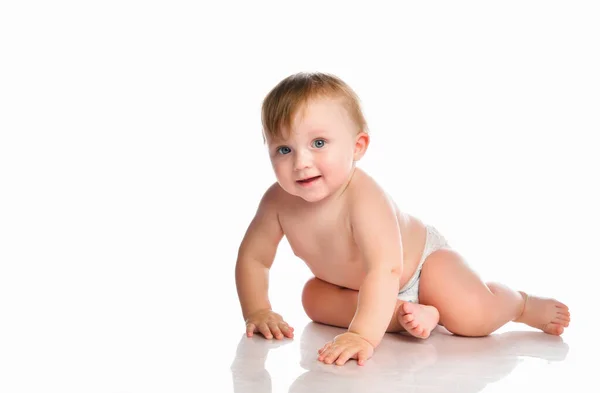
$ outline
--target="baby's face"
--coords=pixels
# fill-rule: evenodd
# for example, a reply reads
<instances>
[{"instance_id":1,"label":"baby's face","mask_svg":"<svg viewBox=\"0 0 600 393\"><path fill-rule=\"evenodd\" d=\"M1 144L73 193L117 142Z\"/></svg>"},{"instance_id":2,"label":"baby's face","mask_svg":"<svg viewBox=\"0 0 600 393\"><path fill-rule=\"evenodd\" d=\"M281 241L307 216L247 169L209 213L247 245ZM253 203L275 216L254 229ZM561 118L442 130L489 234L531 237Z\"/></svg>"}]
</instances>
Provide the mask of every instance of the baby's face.
<instances>
[{"instance_id":1,"label":"baby's face","mask_svg":"<svg viewBox=\"0 0 600 393\"><path fill-rule=\"evenodd\" d=\"M291 130L283 130L284 138L278 139L267 138L267 144L272 165L278 182L284 190L309 202L317 202L333 194L346 184L354 166L355 156L355 148L358 130L339 99L325 98L316 98L309 101L305 107L300 109L292 121Z\"/></svg>"}]
</instances>

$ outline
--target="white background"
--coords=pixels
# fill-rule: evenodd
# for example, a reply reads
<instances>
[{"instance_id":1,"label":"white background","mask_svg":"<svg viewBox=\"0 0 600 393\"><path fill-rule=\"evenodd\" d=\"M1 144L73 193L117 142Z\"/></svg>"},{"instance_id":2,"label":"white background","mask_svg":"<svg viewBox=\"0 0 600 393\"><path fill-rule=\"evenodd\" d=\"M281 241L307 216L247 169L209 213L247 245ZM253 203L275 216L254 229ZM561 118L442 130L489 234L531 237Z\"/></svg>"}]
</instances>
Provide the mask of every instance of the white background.
<instances>
[{"instance_id":1,"label":"white background","mask_svg":"<svg viewBox=\"0 0 600 393\"><path fill-rule=\"evenodd\" d=\"M5 1L0 6L0 387L3 392L38 391L197 391L208 377L228 390L227 369L243 327L233 277L237 247L264 191L275 180L261 138L260 107L262 99L280 79L299 71L322 71L337 74L360 95L373 138L367 155L359 164L392 194L401 208L436 226L485 278L538 294L556 297L570 305L576 323L592 335L598 319L588 308L597 295L599 199L598 144L600 97L599 8L594 1L414 2L360 2L207 2L155 1L53 2ZM304 322L299 295L309 272L283 242L272 272L271 294L274 307L296 325Z\"/></svg>"}]
</instances>

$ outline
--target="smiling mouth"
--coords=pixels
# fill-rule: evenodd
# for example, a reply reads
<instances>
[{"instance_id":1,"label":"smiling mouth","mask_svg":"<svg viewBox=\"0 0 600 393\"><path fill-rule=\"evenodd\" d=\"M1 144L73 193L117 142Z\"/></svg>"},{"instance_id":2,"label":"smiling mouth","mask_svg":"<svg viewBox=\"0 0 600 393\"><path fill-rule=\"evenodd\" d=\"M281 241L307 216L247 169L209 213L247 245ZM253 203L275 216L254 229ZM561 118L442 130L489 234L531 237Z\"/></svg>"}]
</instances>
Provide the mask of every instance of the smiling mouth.
<instances>
[{"instance_id":1,"label":"smiling mouth","mask_svg":"<svg viewBox=\"0 0 600 393\"><path fill-rule=\"evenodd\" d=\"M312 177L305 179L296 181L299 183L302 184L308 184L316 180L322 176L314 176L316 177Z\"/></svg>"}]
</instances>

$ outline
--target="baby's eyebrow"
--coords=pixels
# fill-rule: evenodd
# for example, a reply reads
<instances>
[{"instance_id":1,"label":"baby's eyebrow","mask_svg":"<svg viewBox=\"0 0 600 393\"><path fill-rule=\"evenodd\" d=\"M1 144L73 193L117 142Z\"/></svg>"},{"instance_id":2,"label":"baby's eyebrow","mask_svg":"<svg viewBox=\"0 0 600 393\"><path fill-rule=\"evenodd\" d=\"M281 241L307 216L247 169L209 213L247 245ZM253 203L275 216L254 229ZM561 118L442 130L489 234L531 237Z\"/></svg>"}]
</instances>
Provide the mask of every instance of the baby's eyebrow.
<instances>
[{"instance_id":1,"label":"baby's eyebrow","mask_svg":"<svg viewBox=\"0 0 600 393\"><path fill-rule=\"evenodd\" d=\"M325 134L327 130L320 128L317 129L310 129L312 130L308 131L308 134L312 135L315 134Z\"/></svg>"},{"instance_id":2,"label":"baby's eyebrow","mask_svg":"<svg viewBox=\"0 0 600 393\"><path fill-rule=\"evenodd\" d=\"M307 131L306 132L306 136L307 135L311 138L326 136L328 132L324 129L320 128L314 128L316 129L311 129ZM273 138L270 144L276 147L277 147L291 143L292 143L291 138L284 139L280 137L277 137Z\"/></svg>"}]
</instances>

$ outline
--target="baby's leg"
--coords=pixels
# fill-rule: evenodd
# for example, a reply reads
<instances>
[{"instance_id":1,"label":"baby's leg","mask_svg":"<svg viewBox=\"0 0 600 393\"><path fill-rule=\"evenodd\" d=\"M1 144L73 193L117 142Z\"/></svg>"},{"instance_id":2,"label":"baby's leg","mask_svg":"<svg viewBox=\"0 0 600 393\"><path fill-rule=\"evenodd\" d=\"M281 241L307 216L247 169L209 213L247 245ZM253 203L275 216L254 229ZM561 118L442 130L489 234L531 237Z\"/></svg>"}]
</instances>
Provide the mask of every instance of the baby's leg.
<instances>
[{"instance_id":1,"label":"baby's leg","mask_svg":"<svg viewBox=\"0 0 600 393\"><path fill-rule=\"evenodd\" d=\"M435 306L440 314L440 323L453 333L466 336L486 336L510 321L522 322L551 334L560 335L569 323L570 315L567 307L556 300L529 296L497 283L484 283L457 252L446 248L432 253L427 259L421 272L419 298L421 303Z\"/></svg>"},{"instance_id":2,"label":"baby's leg","mask_svg":"<svg viewBox=\"0 0 600 393\"><path fill-rule=\"evenodd\" d=\"M316 322L339 327L348 328L355 314L358 302L358 291L337 286L316 278L312 278L305 285L302 296L302 301L305 311L309 318ZM395 311L386 332L397 332L405 330L416 337L426 338L437 323L439 316L434 307L408 303L397 300ZM432 321L432 314L435 314L436 319Z\"/></svg>"}]
</instances>

